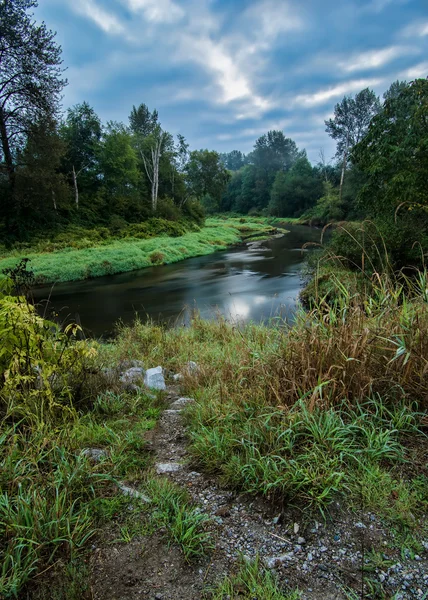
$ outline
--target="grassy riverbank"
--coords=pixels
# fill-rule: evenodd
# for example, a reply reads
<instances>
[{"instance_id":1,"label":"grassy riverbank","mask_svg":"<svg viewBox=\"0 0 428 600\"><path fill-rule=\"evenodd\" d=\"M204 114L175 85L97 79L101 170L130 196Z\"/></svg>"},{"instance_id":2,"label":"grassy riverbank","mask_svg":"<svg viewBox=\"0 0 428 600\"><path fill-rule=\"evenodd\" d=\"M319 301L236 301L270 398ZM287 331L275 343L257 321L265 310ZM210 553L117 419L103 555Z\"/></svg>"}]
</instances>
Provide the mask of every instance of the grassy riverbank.
<instances>
[{"instance_id":1,"label":"grassy riverbank","mask_svg":"<svg viewBox=\"0 0 428 600\"><path fill-rule=\"evenodd\" d=\"M266 234L272 229L271 220L264 218L218 217L207 219L205 225L196 231L177 230L173 235L161 235L147 239L140 239L131 233L126 238L101 241L95 237L85 240L70 240L70 246L64 234L59 241L39 241L35 247L20 248L0 254L0 271L14 267L20 259L27 257L31 259L31 267L38 283L44 283L81 280L111 274L125 272L161 264L169 264L192 257L209 254L219 250L223 250L247 237Z\"/></svg>"},{"instance_id":2,"label":"grassy riverbank","mask_svg":"<svg viewBox=\"0 0 428 600\"><path fill-rule=\"evenodd\" d=\"M195 319L190 327L170 329L139 323L121 329L115 341L105 345L75 339L72 327L64 333L39 318L32 307L14 297L0 296L0 414L1 418L0 459L2 466L0 481L0 597L42 599L53 586L57 600L83 599L91 581L91 546L118 543L123 547L160 535L190 562L210 551L202 517L183 490L153 475L149 434L166 403L163 394L130 393L120 388L116 367L140 359L146 367L161 364L167 374L180 372L189 360L196 361L198 368L184 374L180 392L197 400L186 409L190 450L196 468L230 488L263 497L293 519L290 507L299 507L303 521L312 518L335 522L337 511L356 522L374 515L390 533L368 547L372 562L387 553L404 556L425 555L422 542L427 543L428 475L426 460L428 392L428 322L427 273L421 272L410 293L394 280L381 278L371 286L370 295L355 296L339 287L340 302L333 308L322 302L309 312L300 312L292 329L281 323L271 327L251 324L238 329L222 320L211 322ZM213 599L248 584L248 594L255 585L255 571L237 575L233 568ZM123 496L118 487L123 481L151 497L151 504ZM81 451L89 447L102 451L101 460L92 460ZM273 598L283 598L269 578ZM262 572L260 586L267 585Z\"/></svg>"}]
</instances>

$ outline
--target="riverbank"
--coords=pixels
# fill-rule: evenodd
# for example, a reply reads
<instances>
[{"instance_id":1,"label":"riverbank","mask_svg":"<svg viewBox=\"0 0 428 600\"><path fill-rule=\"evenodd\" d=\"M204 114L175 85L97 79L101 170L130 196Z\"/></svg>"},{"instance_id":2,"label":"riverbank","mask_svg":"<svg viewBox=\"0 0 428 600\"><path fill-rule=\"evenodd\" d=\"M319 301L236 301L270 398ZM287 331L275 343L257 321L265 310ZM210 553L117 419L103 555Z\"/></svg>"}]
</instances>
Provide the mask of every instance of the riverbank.
<instances>
[{"instance_id":1,"label":"riverbank","mask_svg":"<svg viewBox=\"0 0 428 600\"><path fill-rule=\"evenodd\" d=\"M426 461L428 320L425 273L420 273L421 286L408 298L399 283L376 288L372 297L348 298L335 311L324 304L298 313L294 326L233 325L221 320L210 322L195 318L189 327L166 328L139 322L121 328L114 342L101 345L89 340L80 341L38 318L30 305L0 295L0 332L3 351L0 361L1 461L3 468L0 484L1 559L0 596L42 600L53 589L58 600L158 597L217 600L227 595L248 600L268 589L273 600L350 600L362 592L369 597L419 600L428 580L428 475ZM158 391L145 387L147 368L162 365L167 389Z\"/></svg>"},{"instance_id":2,"label":"riverbank","mask_svg":"<svg viewBox=\"0 0 428 600\"><path fill-rule=\"evenodd\" d=\"M27 257L31 260L30 266L34 273L36 283L43 283L75 281L130 271L161 264L169 264L193 257L205 255L221 250L253 236L267 236L274 226L269 218L233 217L216 217L207 219L205 225L196 231L189 231L173 237L165 235L143 239L132 237L101 243L93 243L90 247L82 248L65 247L59 250L55 249L55 245L47 241L44 247L39 241L38 252L31 248L4 253L0 260L0 272L14 267L22 258Z\"/></svg>"}]
</instances>

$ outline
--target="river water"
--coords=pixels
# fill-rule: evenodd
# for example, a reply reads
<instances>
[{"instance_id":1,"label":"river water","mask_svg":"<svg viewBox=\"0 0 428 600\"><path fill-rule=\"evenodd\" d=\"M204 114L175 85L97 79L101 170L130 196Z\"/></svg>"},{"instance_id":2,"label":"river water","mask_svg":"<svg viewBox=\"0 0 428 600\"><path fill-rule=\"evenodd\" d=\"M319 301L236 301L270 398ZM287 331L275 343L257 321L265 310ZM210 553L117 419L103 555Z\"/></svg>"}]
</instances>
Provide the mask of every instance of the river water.
<instances>
[{"instance_id":1,"label":"river water","mask_svg":"<svg viewBox=\"0 0 428 600\"><path fill-rule=\"evenodd\" d=\"M307 242L320 242L320 231L303 226L289 225L286 234L279 238L273 238L256 247L244 244L206 256L191 258L178 263L76 282L61 283L37 288L34 295L42 310L46 307L46 317L55 309L61 321L73 320L80 323L88 335L107 336L113 332L115 323L120 320L126 323L133 322L136 312L143 320L149 318L171 324L189 321L192 310L197 309L203 318L214 318L220 313L230 320L242 322L253 321L260 322L276 316L292 320L302 285L301 273L306 251L301 248Z\"/></svg>"}]
</instances>

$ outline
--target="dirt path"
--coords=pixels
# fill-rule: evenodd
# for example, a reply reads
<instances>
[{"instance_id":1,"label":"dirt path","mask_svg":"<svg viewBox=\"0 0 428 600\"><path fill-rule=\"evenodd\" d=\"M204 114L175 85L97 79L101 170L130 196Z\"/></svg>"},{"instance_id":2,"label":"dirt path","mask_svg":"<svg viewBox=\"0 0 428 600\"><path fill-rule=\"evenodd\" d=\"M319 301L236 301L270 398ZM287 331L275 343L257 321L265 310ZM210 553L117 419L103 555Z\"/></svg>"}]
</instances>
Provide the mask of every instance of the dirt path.
<instances>
[{"instance_id":1,"label":"dirt path","mask_svg":"<svg viewBox=\"0 0 428 600\"><path fill-rule=\"evenodd\" d=\"M423 598L428 586L428 566L427 555L405 559L394 554L387 546L391 536L372 514L354 515L335 507L336 513L330 522L307 521L299 511L285 507L280 509L265 501L241 496L222 488L215 479L208 478L193 469L189 462L182 411L191 399L182 398L173 389L168 397L169 406L164 412L151 440L155 454L155 469L159 475L167 477L188 491L193 500L210 519L208 526L214 549L209 556L196 564L188 565L179 550L165 541L161 534L123 544L117 544L96 549L92 561L92 592L95 600L120 600L142 598L153 600L197 600L204 597L204 592L225 576L233 572L240 555L251 558L259 554L267 567L275 570L285 588L302 590L302 600L345 600L351 597L344 590L352 588L356 593L355 598L361 598L362 564L362 550L366 554L372 546L385 549L393 563L383 571L380 567L369 576L390 587L392 594L398 592L396 599Z\"/></svg>"}]
</instances>

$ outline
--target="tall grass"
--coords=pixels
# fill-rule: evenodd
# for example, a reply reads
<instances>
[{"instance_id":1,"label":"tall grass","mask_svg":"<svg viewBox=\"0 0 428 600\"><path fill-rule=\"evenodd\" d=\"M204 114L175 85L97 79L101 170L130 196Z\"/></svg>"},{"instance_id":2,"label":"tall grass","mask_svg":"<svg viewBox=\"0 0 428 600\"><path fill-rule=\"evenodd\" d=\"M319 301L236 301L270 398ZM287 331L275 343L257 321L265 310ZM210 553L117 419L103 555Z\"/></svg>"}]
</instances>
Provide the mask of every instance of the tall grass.
<instances>
[{"instance_id":1,"label":"tall grass","mask_svg":"<svg viewBox=\"0 0 428 600\"><path fill-rule=\"evenodd\" d=\"M226 219L215 218L206 220L206 225L199 231L185 233L179 237L160 236L149 239L127 238L76 250L70 246L60 250L31 254L31 264L37 282L41 283L83 280L89 278L141 269L158 264L168 264L180 261L186 258L209 254L216 251L225 249L229 246L240 241L247 234L270 230L266 219ZM11 268L23 257L30 254L24 252L14 253L12 257L0 259L0 271Z\"/></svg>"},{"instance_id":2,"label":"tall grass","mask_svg":"<svg viewBox=\"0 0 428 600\"><path fill-rule=\"evenodd\" d=\"M209 323L195 318L192 327L169 330L139 323L121 330L114 351L121 356L135 353L176 372L189 360L197 361L199 370L185 375L184 392L194 396L198 401L187 410L193 459L207 471L219 475L225 483L241 490L317 507L324 512L335 498L353 498L373 506L369 482L384 481L385 486L376 486L380 508L384 516L398 525L412 527L427 508L428 481L422 470L417 477L407 478L397 466L406 464L426 443L426 411L428 407L428 330L427 275L422 272L405 286L401 281L380 278L372 282L371 295L353 295L339 282L337 300L333 306L321 298L311 310L298 312L293 328L277 320L269 327L251 324L239 328L221 320ZM398 497L392 504L388 495L395 486Z\"/></svg>"}]
</instances>

